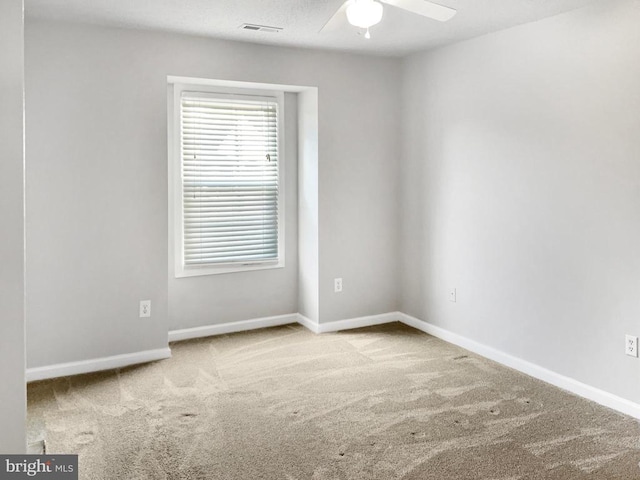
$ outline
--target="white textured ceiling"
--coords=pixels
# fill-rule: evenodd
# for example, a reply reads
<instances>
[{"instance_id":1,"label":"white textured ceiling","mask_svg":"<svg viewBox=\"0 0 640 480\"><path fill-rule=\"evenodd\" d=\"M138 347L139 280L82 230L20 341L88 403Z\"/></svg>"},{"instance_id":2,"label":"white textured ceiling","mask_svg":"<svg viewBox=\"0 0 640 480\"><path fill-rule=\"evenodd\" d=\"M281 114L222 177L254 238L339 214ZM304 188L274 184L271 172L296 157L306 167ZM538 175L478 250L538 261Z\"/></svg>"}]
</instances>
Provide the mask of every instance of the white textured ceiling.
<instances>
[{"instance_id":1,"label":"white textured ceiling","mask_svg":"<svg viewBox=\"0 0 640 480\"><path fill-rule=\"evenodd\" d=\"M344 26L331 33L318 33L323 25L342 4L344 0L26 0L26 18L42 18L175 32L258 43L341 50L382 55L403 55L466 39L513 26L534 21L605 0L435 0L440 4L456 8L459 13L447 23L441 23L385 5L383 21L371 29L372 39L368 41L344 20ZM250 32L238 28L244 22L284 28L281 33Z\"/></svg>"}]
</instances>

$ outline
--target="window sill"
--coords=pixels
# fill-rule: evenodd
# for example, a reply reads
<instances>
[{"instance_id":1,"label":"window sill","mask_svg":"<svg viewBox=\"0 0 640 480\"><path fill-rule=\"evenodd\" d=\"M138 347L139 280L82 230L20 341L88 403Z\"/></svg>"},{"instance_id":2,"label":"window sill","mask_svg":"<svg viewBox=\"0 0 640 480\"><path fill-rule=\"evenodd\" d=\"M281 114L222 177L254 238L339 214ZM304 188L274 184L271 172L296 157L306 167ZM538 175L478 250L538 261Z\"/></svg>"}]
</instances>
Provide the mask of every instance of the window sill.
<instances>
[{"instance_id":1,"label":"window sill","mask_svg":"<svg viewBox=\"0 0 640 480\"><path fill-rule=\"evenodd\" d=\"M176 269L175 274L175 278L184 278L201 276L225 274L253 271L285 268L284 267L285 265L283 259L282 261L263 263L213 266L197 267L184 268Z\"/></svg>"}]
</instances>

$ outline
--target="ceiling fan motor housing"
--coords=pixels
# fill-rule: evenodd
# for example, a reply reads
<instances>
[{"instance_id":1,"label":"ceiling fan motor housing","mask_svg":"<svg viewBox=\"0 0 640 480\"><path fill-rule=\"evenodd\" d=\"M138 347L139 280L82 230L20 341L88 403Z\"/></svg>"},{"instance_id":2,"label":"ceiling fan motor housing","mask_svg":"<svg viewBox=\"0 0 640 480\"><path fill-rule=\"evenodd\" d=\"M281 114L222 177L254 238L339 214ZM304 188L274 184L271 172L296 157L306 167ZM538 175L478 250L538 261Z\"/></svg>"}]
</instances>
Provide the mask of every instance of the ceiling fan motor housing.
<instances>
[{"instance_id":1,"label":"ceiling fan motor housing","mask_svg":"<svg viewBox=\"0 0 640 480\"><path fill-rule=\"evenodd\" d=\"M364 28L366 29L377 24L381 21L383 13L383 5L374 0L354 0L347 8L346 12L349 23L357 27Z\"/></svg>"}]
</instances>

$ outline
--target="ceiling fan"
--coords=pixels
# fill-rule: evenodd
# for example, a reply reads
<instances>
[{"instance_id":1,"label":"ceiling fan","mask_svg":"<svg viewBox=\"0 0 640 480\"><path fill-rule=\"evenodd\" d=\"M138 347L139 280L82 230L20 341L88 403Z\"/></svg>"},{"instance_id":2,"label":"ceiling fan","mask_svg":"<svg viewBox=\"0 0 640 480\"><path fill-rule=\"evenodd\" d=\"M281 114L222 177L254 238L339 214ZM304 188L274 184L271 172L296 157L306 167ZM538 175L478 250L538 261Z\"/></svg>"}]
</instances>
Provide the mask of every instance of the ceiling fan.
<instances>
[{"instance_id":1,"label":"ceiling fan","mask_svg":"<svg viewBox=\"0 0 640 480\"><path fill-rule=\"evenodd\" d=\"M385 4L408 11L412 13L443 22L452 18L457 12L455 9L437 4L427 0L347 0L336 12L323 27L320 32L332 30L339 26L345 14L349 23L352 25L366 30L365 38L370 39L369 28L377 24L381 21L383 13L383 4Z\"/></svg>"}]
</instances>

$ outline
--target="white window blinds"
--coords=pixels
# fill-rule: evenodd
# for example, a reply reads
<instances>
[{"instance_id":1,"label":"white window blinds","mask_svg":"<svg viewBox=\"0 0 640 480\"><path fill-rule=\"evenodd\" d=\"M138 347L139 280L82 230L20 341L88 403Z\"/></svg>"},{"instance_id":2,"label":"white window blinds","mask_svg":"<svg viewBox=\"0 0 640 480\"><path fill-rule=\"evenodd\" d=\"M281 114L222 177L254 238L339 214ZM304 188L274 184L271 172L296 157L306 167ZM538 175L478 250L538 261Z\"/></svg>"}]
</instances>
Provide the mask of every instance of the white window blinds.
<instances>
[{"instance_id":1,"label":"white window blinds","mask_svg":"<svg viewBox=\"0 0 640 480\"><path fill-rule=\"evenodd\" d=\"M181 125L183 264L185 268L217 265L273 262L279 259L279 225L278 210L279 204L278 103L276 98L218 96L204 93L183 92L181 98Z\"/></svg>"}]
</instances>

